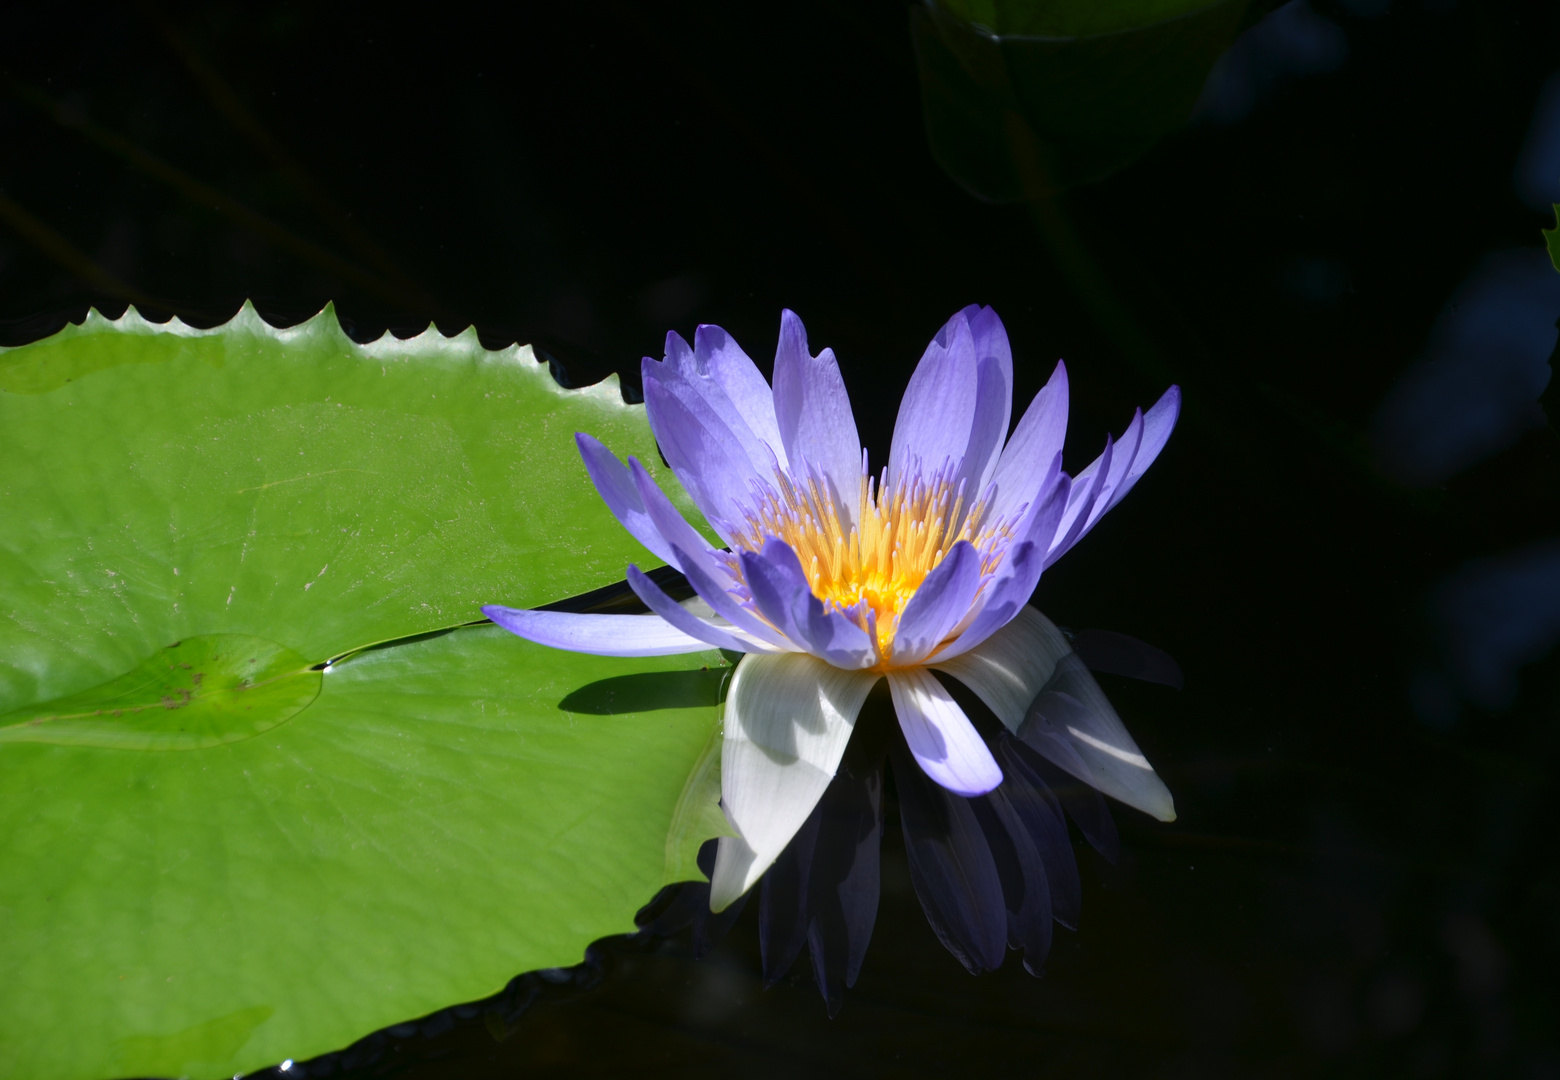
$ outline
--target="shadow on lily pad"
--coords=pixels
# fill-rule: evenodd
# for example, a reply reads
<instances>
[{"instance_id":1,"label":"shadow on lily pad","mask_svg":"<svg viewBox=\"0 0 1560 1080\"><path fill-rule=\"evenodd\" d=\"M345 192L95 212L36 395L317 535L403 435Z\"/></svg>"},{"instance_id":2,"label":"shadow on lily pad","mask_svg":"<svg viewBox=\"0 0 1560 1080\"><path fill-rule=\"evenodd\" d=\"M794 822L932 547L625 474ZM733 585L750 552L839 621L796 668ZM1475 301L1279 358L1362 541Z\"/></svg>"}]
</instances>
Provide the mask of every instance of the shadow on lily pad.
<instances>
[{"instance_id":1,"label":"shadow on lily pad","mask_svg":"<svg viewBox=\"0 0 1560 1080\"><path fill-rule=\"evenodd\" d=\"M703 669L696 671L653 672L610 677L578 687L560 700L557 706L563 711L593 715L610 715L709 706L718 703L722 680L730 669L711 670Z\"/></svg>"}]
</instances>

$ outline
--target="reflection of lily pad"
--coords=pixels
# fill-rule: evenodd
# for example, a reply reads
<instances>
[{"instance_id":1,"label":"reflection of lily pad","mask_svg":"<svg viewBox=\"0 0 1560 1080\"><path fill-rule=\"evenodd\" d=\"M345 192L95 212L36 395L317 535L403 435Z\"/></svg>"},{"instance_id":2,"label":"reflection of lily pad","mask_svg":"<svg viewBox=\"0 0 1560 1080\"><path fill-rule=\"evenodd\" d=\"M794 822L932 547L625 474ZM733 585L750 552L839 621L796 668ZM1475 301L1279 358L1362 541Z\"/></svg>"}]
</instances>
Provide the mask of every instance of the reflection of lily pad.
<instances>
[{"instance_id":1,"label":"reflection of lily pad","mask_svg":"<svg viewBox=\"0 0 1560 1080\"><path fill-rule=\"evenodd\" d=\"M1008 0L929 0L925 7L912 9L912 26L922 87L923 111L931 149L944 169L973 194L988 201L1006 202L1043 197L1104 176L1136 159L1160 139L1184 125L1214 63L1233 40L1249 0L1142 0L1127 4L1099 4L1081 0L1023 3Z\"/></svg>"},{"instance_id":2,"label":"reflection of lily pad","mask_svg":"<svg viewBox=\"0 0 1560 1080\"><path fill-rule=\"evenodd\" d=\"M365 651L363 647L471 621L480 602L535 605L618 579L625 561L645 558L599 504L573 452L572 431L583 429L659 465L641 408L624 404L613 385L561 390L525 350L483 351L472 334L352 345L328 314L287 331L270 329L249 311L213 332L98 318L0 358L0 901L0 1076L53 1077L234 1073L335 1048L376 1027L490 993L522 969L576 963L590 939L632 928L632 913L664 881L693 876L693 853L720 825L710 753L724 668L720 654L610 662L538 649L486 625ZM611 679L636 679L634 695L615 694Z\"/></svg>"}]
</instances>

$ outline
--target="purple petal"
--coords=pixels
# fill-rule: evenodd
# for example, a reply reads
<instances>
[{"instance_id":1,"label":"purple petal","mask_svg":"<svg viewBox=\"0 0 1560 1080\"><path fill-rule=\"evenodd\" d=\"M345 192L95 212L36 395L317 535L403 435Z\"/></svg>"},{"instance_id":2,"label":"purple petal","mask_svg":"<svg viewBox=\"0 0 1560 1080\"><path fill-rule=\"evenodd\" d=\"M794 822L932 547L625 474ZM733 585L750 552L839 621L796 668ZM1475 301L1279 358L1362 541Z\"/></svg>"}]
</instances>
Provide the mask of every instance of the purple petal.
<instances>
[{"instance_id":1,"label":"purple petal","mask_svg":"<svg viewBox=\"0 0 1560 1080\"><path fill-rule=\"evenodd\" d=\"M929 665L936 665L969 651L998 631L1015 617L1027 601L1039 579L1042 559L1036 546L1028 542L1017 545L1011 552L1005 570L988 585L988 594L979 613L958 637L923 662Z\"/></svg>"},{"instance_id":2,"label":"purple petal","mask_svg":"<svg viewBox=\"0 0 1560 1080\"><path fill-rule=\"evenodd\" d=\"M1142 437L1136 453L1122 480L1118 483L1111 497L1107 510L1119 503L1152 464L1164 447L1177 422L1181 405L1181 392L1178 386L1172 385L1144 416Z\"/></svg>"},{"instance_id":3,"label":"purple petal","mask_svg":"<svg viewBox=\"0 0 1560 1080\"><path fill-rule=\"evenodd\" d=\"M1005 329L993 309L972 305L966 309L978 364L976 407L965 457L965 469L962 475L969 480L967 491L981 492L994 475L1011 422L1013 378L1012 354Z\"/></svg>"},{"instance_id":4,"label":"purple petal","mask_svg":"<svg viewBox=\"0 0 1560 1080\"><path fill-rule=\"evenodd\" d=\"M1125 432L1116 441L1106 474L1099 486L1099 491L1078 534L1078 539L1086 534L1114 502L1115 493L1126 475L1141 445L1144 424L1142 411L1137 409ZM1081 481L1095 465L1091 464L1080 476Z\"/></svg>"},{"instance_id":5,"label":"purple petal","mask_svg":"<svg viewBox=\"0 0 1560 1080\"><path fill-rule=\"evenodd\" d=\"M781 467L786 467L787 459L783 443L780 437L771 388L754 363L726 332L718 326L702 325L696 329L694 351L698 361L725 394L754 435L770 447Z\"/></svg>"},{"instance_id":6,"label":"purple petal","mask_svg":"<svg viewBox=\"0 0 1560 1080\"><path fill-rule=\"evenodd\" d=\"M1002 774L985 743L963 712L932 674L924 668L889 670L887 677L899 722L910 750L925 773L943 787L958 794L970 796L983 794L1001 783Z\"/></svg>"},{"instance_id":7,"label":"purple petal","mask_svg":"<svg viewBox=\"0 0 1560 1080\"><path fill-rule=\"evenodd\" d=\"M800 478L815 474L830 488L843 524L852 525L858 500L862 469L862 450L848 396L832 351L826 348L815 358L809 354L805 330L799 318L789 310L783 311L775 365L773 396L778 427L792 475Z\"/></svg>"},{"instance_id":8,"label":"purple petal","mask_svg":"<svg viewBox=\"0 0 1560 1080\"><path fill-rule=\"evenodd\" d=\"M697 348L692 350L676 332L667 334L665 360L658 364L648 360L641 367L653 371L656 379L682 402L705 426L722 435L728 432L740 447L747 464L761 477L769 477L776 455L769 440L752 427L745 411L734 402L725 385L709 367L713 359L728 376L736 372L736 386L749 398L760 387L763 398L754 404L768 407L767 423L761 410L756 410L759 423L766 424L768 434L778 441L770 390L746 355L717 327L701 328L701 336L696 336ZM745 361L756 387L741 377L741 361Z\"/></svg>"},{"instance_id":9,"label":"purple petal","mask_svg":"<svg viewBox=\"0 0 1560 1080\"><path fill-rule=\"evenodd\" d=\"M707 575L718 581L731 581L731 576L713 547L686 520L635 457L629 457L630 474L651 524L675 553L680 548L688 557L674 564L686 573L688 561L696 561Z\"/></svg>"},{"instance_id":10,"label":"purple petal","mask_svg":"<svg viewBox=\"0 0 1560 1080\"><path fill-rule=\"evenodd\" d=\"M789 648L784 638L743 607L728 590L738 583L733 577L724 558L685 520L636 459L629 458L632 475L652 523L671 545L676 563L695 590L718 615L760 640L781 649Z\"/></svg>"},{"instance_id":11,"label":"purple petal","mask_svg":"<svg viewBox=\"0 0 1560 1080\"><path fill-rule=\"evenodd\" d=\"M1051 462L1062 452L1068 419L1068 381L1065 366L1059 362L1049 381L1034 398L1001 454L993 479L996 491L988 511L992 520L1003 520L1017 512L1021 506L1039 501L1045 494L1043 483L1047 477Z\"/></svg>"},{"instance_id":12,"label":"purple petal","mask_svg":"<svg viewBox=\"0 0 1560 1080\"><path fill-rule=\"evenodd\" d=\"M514 609L496 605L482 607L483 613L496 624L522 638L554 648L598 655L630 657L672 655L710 649L710 644L678 630L657 616L635 615L581 614Z\"/></svg>"},{"instance_id":13,"label":"purple petal","mask_svg":"<svg viewBox=\"0 0 1560 1080\"><path fill-rule=\"evenodd\" d=\"M1108 441L1106 452L1080 474L1073 484L1076 492L1086 479L1098 477L1088 505L1074 519L1072 506L1064 525L1064 542L1055 547L1047 563L1053 562L1091 530L1104 514L1117 505L1157 457L1166 443L1180 413L1180 387L1172 386L1146 414L1138 413L1113 450Z\"/></svg>"},{"instance_id":14,"label":"purple petal","mask_svg":"<svg viewBox=\"0 0 1560 1080\"><path fill-rule=\"evenodd\" d=\"M627 579L633 591L655 614L683 633L706 642L715 647L740 652L767 652L772 650L693 614L666 595L657 585L635 566L631 564L627 569Z\"/></svg>"},{"instance_id":15,"label":"purple petal","mask_svg":"<svg viewBox=\"0 0 1560 1080\"><path fill-rule=\"evenodd\" d=\"M928 345L906 389L897 414L888 467L888 484L896 489L914 473L926 476L951 462L961 469L971 438L978 403L978 359L967 313L963 310L950 318Z\"/></svg>"},{"instance_id":16,"label":"purple petal","mask_svg":"<svg viewBox=\"0 0 1560 1080\"><path fill-rule=\"evenodd\" d=\"M1069 485L1064 476L1059 484L1050 488L1046 502L1026 513L1028 536L1010 549L1004 564L996 570L994 579L988 583L980 612L954 640L931 657L927 662L933 664L951 659L978 646L1014 618L1032 595L1046 563L1042 553L1050 543L1068 499Z\"/></svg>"},{"instance_id":17,"label":"purple petal","mask_svg":"<svg viewBox=\"0 0 1560 1080\"><path fill-rule=\"evenodd\" d=\"M706 563L686 554L682 548L674 546L674 553L684 560L685 568L684 573L696 593L709 604L716 614L726 619L739 629L772 646L779 651L803 651L803 645L791 641L781 632L766 623L746 607L729 591L709 574Z\"/></svg>"},{"instance_id":18,"label":"purple petal","mask_svg":"<svg viewBox=\"0 0 1560 1080\"><path fill-rule=\"evenodd\" d=\"M1091 512L1108 479L1115 446L1114 440L1108 434L1105 448L1101 455L1071 482L1067 505L1046 556L1045 565L1049 566L1066 553L1081 535Z\"/></svg>"},{"instance_id":19,"label":"purple petal","mask_svg":"<svg viewBox=\"0 0 1560 1080\"><path fill-rule=\"evenodd\" d=\"M1007 922L1000 880L987 843L968 801L934 784L915 765L904 745L895 739L892 748L892 760L912 884L932 928L945 947L973 974L998 968L1003 961Z\"/></svg>"},{"instance_id":20,"label":"purple petal","mask_svg":"<svg viewBox=\"0 0 1560 1080\"><path fill-rule=\"evenodd\" d=\"M658 373L659 363L646 359L641 367L647 412L653 432L663 455L693 500L718 533L729 541L727 522L740 522L745 520L753 479L769 479L769 470L760 473L733 432L695 393L678 394L679 386L675 379L663 380Z\"/></svg>"},{"instance_id":21,"label":"purple petal","mask_svg":"<svg viewBox=\"0 0 1560 1080\"><path fill-rule=\"evenodd\" d=\"M576 443L593 484L619 523L645 547L663 561L674 565L670 546L651 522L630 471L617 457L595 438L585 433L576 433Z\"/></svg>"},{"instance_id":22,"label":"purple petal","mask_svg":"<svg viewBox=\"0 0 1560 1080\"><path fill-rule=\"evenodd\" d=\"M980 556L969 542L960 540L925 578L899 617L892 644L893 663L905 665L918 663L938 646L968 613L981 583Z\"/></svg>"},{"instance_id":23,"label":"purple petal","mask_svg":"<svg viewBox=\"0 0 1560 1080\"><path fill-rule=\"evenodd\" d=\"M872 640L864 630L837 611L826 611L821 600L813 594L793 548L773 536L766 542L762 553L741 552L744 575L759 611L792 642L836 667L854 669L867 667L877 659Z\"/></svg>"}]
</instances>

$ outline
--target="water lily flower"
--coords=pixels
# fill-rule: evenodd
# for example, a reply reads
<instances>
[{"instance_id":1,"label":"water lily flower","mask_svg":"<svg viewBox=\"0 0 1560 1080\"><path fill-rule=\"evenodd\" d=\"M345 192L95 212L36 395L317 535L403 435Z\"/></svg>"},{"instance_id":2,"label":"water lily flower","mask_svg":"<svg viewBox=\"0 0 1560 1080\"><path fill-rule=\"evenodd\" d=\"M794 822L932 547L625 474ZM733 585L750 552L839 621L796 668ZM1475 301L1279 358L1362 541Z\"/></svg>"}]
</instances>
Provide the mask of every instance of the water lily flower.
<instances>
[{"instance_id":1,"label":"water lily flower","mask_svg":"<svg viewBox=\"0 0 1560 1080\"><path fill-rule=\"evenodd\" d=\"M887 467L872 475L839 370L831 349L812 355L800 318L783 311L772 388L749 357L717 326L699 326L693 345L671 332L663 360L644 359L642 373L648 419L666 461L725 547L713 546L680 514L637 460L621 461L588 433L575 436L588 473L614 515L648 550L684 574L702 604L679 605L633 564L626 569L629 584L653 615L593 615L484 607L486 616L517 635L548 646L602 655L647 656L719 648L743 652L727 692L721 765L723 807L737 836L721 838L711 877L710 906L718 912L749 890L808 820L834 778L867 693L886 678L908 755L932 782L956 796L977 797L998 788L1004 774L989 746L932 671L947 673L973 691L1010 731L1019 731L1038 696L1049 687L1055 701L1026 728L1026 741L1061 769L1113 797L1166 821L1175 817L1169 793L1055 626L1027 604L1042 571L1068 550L1126 495L1163 448L1179 414L1179 389L1172 387L1074 478L1060 468L1068 405L1066 370L1060 363L1008 438L1012 404L1013 363L1006 332L993 310L972 305L952 317L929 344L901 400ZM1070 663L1082 676L1067 682Z\"/></svg>"},{"instance_id":2,"label":"water lily flower","mask_svg":"<svg viewBox=\"0 0 1560 1080\"><path fill-rule=\"evenodd\" d=\"M806 945L813 976L832 1018L861 971L879 905L885 768L893 767L910 883L937 938L974 975L1001 967L1007 950L1021 951L1024 970L1040 976L1051 947L1054 923L1077 930L1081 909L1081 881L1067 822L1069 818L1101 857L1115 863L1120 844L1106 801L1096 789L1066 774L1038 752L1058 716L1104 698L1076 662L1058 663L1056 672L1030 708L1017 734L983 725L989 749L1003 765L1003 783L983 796L961 797L930 780L910 756L905 739L882 710L865 707L834 778L815 809L760 881L758 930L763 980L770 987L783 979ZM683 882L666 888L635 918L644 935L664 938L691 928L696 959L729 931L749 897L742 897L719 913L709 911L709 883ZM1159 650L1124 635L1094 630L1071 635L1072 652L1087 669L1180 688L1181 672L1173 660ZM698 862L707 875L713 868L717 844L712 840L701 849Z\"/></svg>"}]
</instances>

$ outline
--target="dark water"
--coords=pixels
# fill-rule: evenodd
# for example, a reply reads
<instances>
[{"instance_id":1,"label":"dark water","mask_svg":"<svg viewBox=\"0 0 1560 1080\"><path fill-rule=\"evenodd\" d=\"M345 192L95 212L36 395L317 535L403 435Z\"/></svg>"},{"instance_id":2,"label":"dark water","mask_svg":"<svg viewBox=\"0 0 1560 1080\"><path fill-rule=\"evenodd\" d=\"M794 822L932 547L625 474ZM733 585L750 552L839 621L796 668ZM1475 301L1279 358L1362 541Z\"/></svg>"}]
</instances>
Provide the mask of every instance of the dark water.
<instances>
[{"instance_id":1,"label":"dark water","mask_svg":"<svg viewBox=\"0 0 1560 1080\"><path fill-rule=\"evenodd\" d=\"M899 395L927 338L970 301L994 305L1013 339L1021 403L1065 356L1073 385L1072 471L1172 380L1186 390L1182 425L1142 485L1043 580L1035 602L1061 624L1122 630L1168 650L1187 672L1184 692L1101 679L1177 799L1174 825L1118 809L1124 856L1112 867L1079 847L1085 894L1079 932L1060 931L1043 980L1018 966L972 979L931 935L911 887L890 802L881 914L861 979L831 1022L805 969L763 991L752 906L716 950L695 961L688 938L602 944L594 968L516 984L511 1024L475 1007L381 1033L315 1073L441 1076L842 1072L1075 1076L1560 1076L1560 851L1552 824L1560 746L1560 441L1539 407L1560 312L1560 279L1540 254L1541 205L1560 197L1560 82L1560 7L1546 3L1323 1L1285 10L1241 39L1194 125L1104 181L1027 205L984 204L952 180L930 153L906 3L497 8L191 4L89 10L66 4L10 4L0 16L7 94L0 98L0 337L9 345L40 338L94 305L215 324L249 297L272 322L298 321L331 300L358 338L475 323L487 343L537 342L578 385L618 370L630 384L667 329L719 322L765 363L786 305L838 354L873 459L884 460Z\"/></svg>"}]
</instances>

